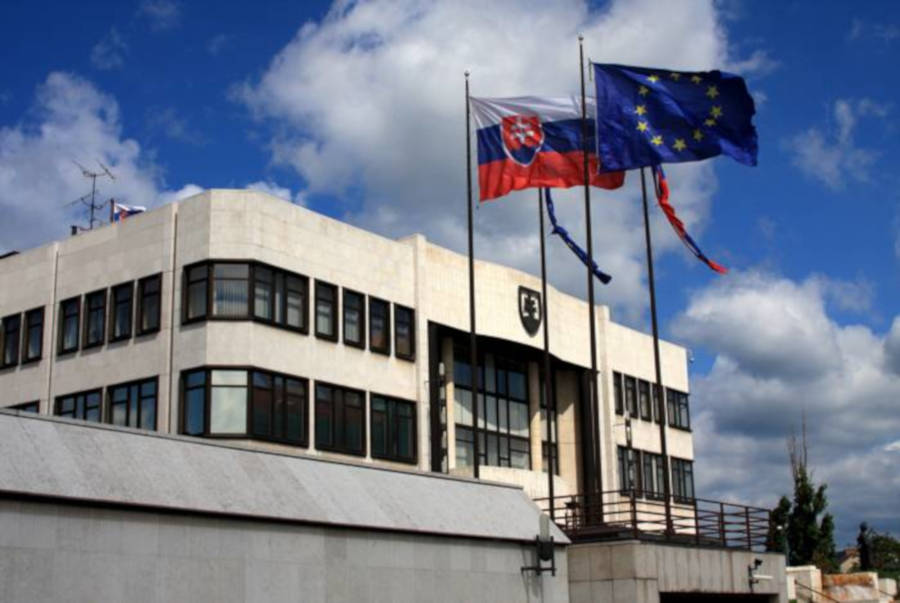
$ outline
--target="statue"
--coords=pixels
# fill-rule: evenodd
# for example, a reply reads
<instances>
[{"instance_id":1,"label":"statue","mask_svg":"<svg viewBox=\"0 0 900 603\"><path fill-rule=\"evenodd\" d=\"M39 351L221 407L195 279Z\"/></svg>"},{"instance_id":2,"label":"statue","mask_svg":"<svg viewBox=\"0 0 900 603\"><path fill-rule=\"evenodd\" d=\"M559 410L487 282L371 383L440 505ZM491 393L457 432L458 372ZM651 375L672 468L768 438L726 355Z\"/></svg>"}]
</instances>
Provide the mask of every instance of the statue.
<instances>
[{"instance_id":1,"label":"statue","mask_svg":"<svg viewBox=\"0 0 900 603\"><path fill-rule=\"evenodd\" d=\"M866 522L862 522L859 527L860 529L857 539L860 563L860 571L871 571L870 538L871 533Z\"/></svg>"}]
</instances>

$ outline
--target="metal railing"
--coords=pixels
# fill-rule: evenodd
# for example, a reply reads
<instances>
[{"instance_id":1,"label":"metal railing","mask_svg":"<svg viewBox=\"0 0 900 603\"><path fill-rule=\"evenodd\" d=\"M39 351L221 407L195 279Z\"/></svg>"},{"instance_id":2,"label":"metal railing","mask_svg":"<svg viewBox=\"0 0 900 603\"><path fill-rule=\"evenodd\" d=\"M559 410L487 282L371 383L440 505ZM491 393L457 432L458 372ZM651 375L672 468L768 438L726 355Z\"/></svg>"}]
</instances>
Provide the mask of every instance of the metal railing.
<instances>
[{"instance_id":1,"label":"metal railing","mask_svg":"<svg viewBox=\"0 0 900 603\"><path fill-rule=\"evenodd\" d=\"M664 498L658 494L639 491L626 491L614 490L587 496L580 494L553 498L553 516L559 527L574 541L633 539L656 540L686 544L750 550L764 550L769 529L770 513L767 509L705 499L672 497L671 522L667 521ZM550 508L550 498L541 498L534 501L547 513Z\"/></svg>"}]
</instances>

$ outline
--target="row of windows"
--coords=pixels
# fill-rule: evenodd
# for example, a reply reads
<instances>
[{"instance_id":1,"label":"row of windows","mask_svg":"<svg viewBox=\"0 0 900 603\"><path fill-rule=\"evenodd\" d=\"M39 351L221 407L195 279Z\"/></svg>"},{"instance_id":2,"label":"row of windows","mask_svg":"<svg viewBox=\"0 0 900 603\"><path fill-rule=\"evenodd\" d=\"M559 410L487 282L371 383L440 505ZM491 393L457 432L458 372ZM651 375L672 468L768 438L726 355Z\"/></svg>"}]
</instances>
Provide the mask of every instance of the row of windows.
<instances>
[{"instance_id":1,"label":"row of windows","mask_svg":"<svg viewBox=\"0 0 900 603\"><path fill-rule=\"evenodd\" d=\"M183 323L210 319L253 320L306 334L309 330L309 277L256 262L211 261L185 267L184 276ZM364 349L368 346L371 351L391 355L391 303L368 295L368 338L366 328L366 295L316 279L314 295L314 332L317 337L333 341L339 340L339 310L342 306L343 340L345 344ZM411 360L415 358L415 323L413 309L394 304L394 348L396 357Z\"/></svg>"},{"instance_id":2,"label":"row of windows","mask_svg":"<svg viewBox=\"0 0 900 603\"><path fill-rule=\"evenodd\" d=\"M89 293L64 300L60 304L57 349L60 355L74 352L80 348L87 349L102 345L105 341L110 343L130 339L132 335L141 336L156 332L160 327L161 299L161 274L156 274L138 280L135 292L135 282L131 281Z\"/></svg>"},{"instance_id":3,"label":"row of windows","mask_svg":"<svg viewBox=\"0 0 900 603\"><path fill-rule=\"evenodd\" d=\"M2 354L0 354L0 368L7 368L15 366L21 362L23 364L40 360L42 356L43 342L44 308L40 307L24 312L24 326L22 320L22 314L14 314L3 318L0 336Z\"/></svg>"},{"instance_id":4,"label":"row of windows","mask_svg":"<svg viewBox=\"0 0 900 603\"><path fill-rule=\"evenodd\" d=\"M614 372L613 377L615 412L621 415L627 410L630 416L644 420L660 423L661 419L659 408L659 387L644 380ZM690 429L690 418L688 398L687 394L670 388L666 388L667 413L669 426L685 429ZM650 393L652 389L653 397L651 404Z\"/></svg>"},{"instance_id":5,"label":"row of windows","mask_svg":"<svg viewBox=\"0 0 900 603\"><path fill-rule=\"evenodd\" d=\"M660 499L664 497L664 480L665 472L663 458L660 454L618 446L618 457L619 487L622 492L652 499ZM676 501L687 502L694 498L693 461L670 457L672 477L672 493Z\"/></svg>"},{"instance_id":6,"label":"row of windows","mask_svg":"<svg viewBox=\"0 0 900 603\"><path fill-rule=\"evenodd\" d=\"M259 439L308 447L308 418L309 379L254 369L201 368L182 372L182 432L189 435L213 437L235 437ZM366 392L316 381L314 389L315 445L317 449L364 456L366 447L365 421ZM376 458L412 463L416 462L415 404L372 393L369 397L370 409L371 455Z\"/></svg>"},{"instance_id":7,"label":"row of windows","mask_svg":"<svg viewBox=\"0 0 900 603\"><path fill-rule=\"evenodd\" d=\"M156 431L157 423L157 408L158 388L157 377L147 379L120 384L106 387L106 395L104 400L102 388L59 396L55 400L54 415L93 422L104 422L116 425Z\"/></svg>"}]
</instances>

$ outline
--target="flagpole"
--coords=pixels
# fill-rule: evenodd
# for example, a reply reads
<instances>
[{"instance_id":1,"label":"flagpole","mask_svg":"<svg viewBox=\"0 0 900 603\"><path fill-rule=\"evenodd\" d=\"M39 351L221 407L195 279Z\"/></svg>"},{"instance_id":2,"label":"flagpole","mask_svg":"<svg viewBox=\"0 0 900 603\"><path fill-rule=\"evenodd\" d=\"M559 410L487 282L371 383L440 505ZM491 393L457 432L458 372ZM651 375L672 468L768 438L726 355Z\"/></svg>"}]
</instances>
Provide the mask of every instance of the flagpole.
<instances>
[{"instance_id":1,"label":"flagpole","mask_svg":"<svg viewBox=\"0 0 900 603\"><path fill-rule=\"evenodd\" d=\"M553 451L553 434L551 417L555 417L556 407L555 398L551 407L552 394L550 364L549 343L548 306L546 268L543 188L538 188L538 202L540 233L540 244L542 295L543 305L542 309L543 329L543 350L544 398L546 410L548 458L549 467L547 468L548 478L549 514L551 519L555 519L554 500L554 469L556 461Z\"/></svg>"},{"instance_id":2,"label":"flagpole","mask_svg":"<svg viewBox=\"0 0 900 603\"><path fill-rule=\"evenodd\" d=\"M645 175L645 168L641 167L641 181L643 204L643 212L646 248L652 329L656 382L659 393L658 398L658 415L660 419L660 430L661 452L663 461L666 533L672 533L673 529L670 494L671 490L668 452L667 451L667 422L665 396L662 384L658 329L652 248Z\"/></svg>"},{"instance_id":3,"label":"flagpole","mask_svg":"<svg viewBox=\"0 0 900 603\"><path fill-rule=\"evenodd\" d=\"M593 264L592 232L590 202L590 186L588 137L589 129L587 118L586 93L584 69L583 35L579 34L579 43L582 119L582 139L584 182L584 191L587 251L589 260L587 270L591 370L589 384L590 408L588 414L592 435L591 449L594 467L590 479L590 489L599 494L598 518L603 522L602 494L602 466L599 437L599 408L597 390L597 363L595 318L594 276L591 268Z\"/></svg>"},{"instance_id":4,"label":"flagpole","mask_svg":"<svg viewBox=\"0 0 900 603\"><path fill-rule=\"evenodd\" d=\"M470 368L472 392L473 438L473 450L474 454L473 477L477 479L480 475L479 466L478 409L479 385L479 369L477 360L475 290L474 269L473 218L473 204L471 164L471 140L469 86L469 71L465 70L466 124L466 156L467 190L468 244L469 294L470 334L469 340L470 356Z\"/></svg>"}]
</instances>

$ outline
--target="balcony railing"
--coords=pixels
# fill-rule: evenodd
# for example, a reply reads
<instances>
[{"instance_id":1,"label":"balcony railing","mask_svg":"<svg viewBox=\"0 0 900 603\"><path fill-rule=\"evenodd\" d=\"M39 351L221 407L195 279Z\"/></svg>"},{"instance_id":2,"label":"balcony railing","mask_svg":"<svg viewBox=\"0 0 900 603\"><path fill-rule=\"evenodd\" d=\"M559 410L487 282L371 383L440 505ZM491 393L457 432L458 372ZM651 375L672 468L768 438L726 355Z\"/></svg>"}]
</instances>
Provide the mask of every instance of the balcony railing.
<instances>
[{"instance_id":1,"label":"balcony railing","mask_svg":"<svg viewBox=\"0 0 900 603\"><path fill-rule=\"evenodd\" d=\"M753 550L764 550L770 522L770 511L766 509L698 498L685 498L673 497L671 503L671 522L667 520L665 500L661 495L641 492L615 490L587 496L583 494L553 498L553 518L572 541L586 541L636 539L661 541L692 545ZM535 501L546 513L550 511L550 499L542 498Z\"/></svg>"}]
</instances>

